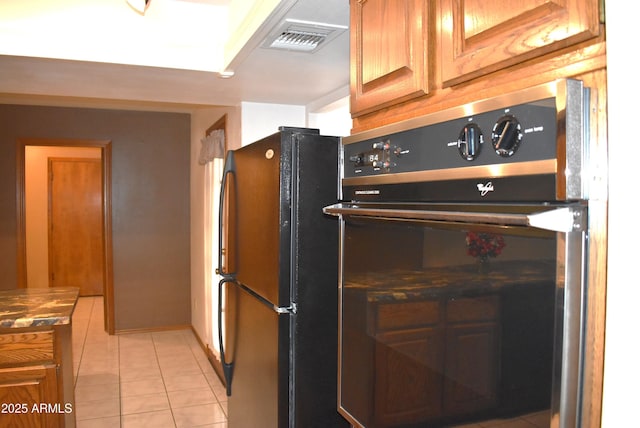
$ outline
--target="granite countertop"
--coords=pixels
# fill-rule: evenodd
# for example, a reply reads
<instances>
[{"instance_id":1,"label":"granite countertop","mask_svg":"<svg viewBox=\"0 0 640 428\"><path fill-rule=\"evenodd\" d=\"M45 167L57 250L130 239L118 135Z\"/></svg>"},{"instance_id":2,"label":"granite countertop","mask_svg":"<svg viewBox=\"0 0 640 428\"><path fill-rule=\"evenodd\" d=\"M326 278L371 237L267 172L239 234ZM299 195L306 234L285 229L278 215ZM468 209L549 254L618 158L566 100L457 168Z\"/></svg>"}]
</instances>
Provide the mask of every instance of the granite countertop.
<instances>
[{"instance_id":1,"label":"granite countertop","mask_svg":"<svg viewBox=\"0 0 640 428\"><path fill-rule=\"evenodd\" d=\"M70 324L73 311L79 295L79 289L70 287L58 287L42 289L21 289L0 291L0 328L18 328Z\"/></svg>"},{"instance_id":2,"label":"granite countertop","mask_svg":"<svg viewBox=\"0 0 640 428\"><path fill-rule=\"evenodd\" d=\"M555 283L555 261L521 262L496 262L492 261L490 271L485 274L479 274L477 265L463 265L455 267L439 268L431 268L423 270L389 270L382 272L370 272L358 274L352 274L345 278L344 287L349 290L364 292L369 302L400 301L434 298L441 296L460 296L496 292L508 288L535 283Z\"/></svg>"}]
</instances>

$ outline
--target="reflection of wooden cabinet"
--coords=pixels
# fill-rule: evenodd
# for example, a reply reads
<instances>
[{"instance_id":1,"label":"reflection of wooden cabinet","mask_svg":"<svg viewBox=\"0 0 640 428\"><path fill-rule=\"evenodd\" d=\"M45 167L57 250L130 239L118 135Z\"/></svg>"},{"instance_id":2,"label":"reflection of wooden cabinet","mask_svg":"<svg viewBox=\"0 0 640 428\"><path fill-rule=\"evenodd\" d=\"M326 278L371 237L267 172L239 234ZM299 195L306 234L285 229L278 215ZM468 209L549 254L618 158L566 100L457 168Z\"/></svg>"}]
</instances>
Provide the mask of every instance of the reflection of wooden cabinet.
<instances>
[{"instance_id":1,"label":"reflection of wooden cabinet","mask_svg":"<svg viewBox=\"0 0 640 428\"><path fill-rule=\"evenodd\" d=\"M424 95L429 91L429 77L427 61L429 57L428 32L428 23L429 13L426 0L351 0L351 105L352 113L361 113Z\"/></svg>"},{"instance_id":2,"label":"reflection of wooden cabinet","mask_svg":"<svg viewBox=\"0 0 640 428\"><path fill-rule=\"evenodd\" d=\"M580 42L598 35L599 27L598 0L577 1L519 0L515 1L495 0L441 0L439 14L442 80L446 86L468 80L540 55Z\"/></svg>"},{"instance_id":3,"label":"reflection of wooden cabinet","mask_svg":"<svg viewBox=\"0 0 640 428\"><path fill-rule=\"evenodd\" d=\"M496 322L447 327L446 349L447 361L445 365L445 373L444 396L443 401L445 414L452 415L460 415L490 408L496 405L497 401L498 367L498 330Z\"/></svg>"},{"instance_id":4,"label":"reflection of wooden cabinet","mask_svg":"<svg viewBox=\"0 0 640 428\"><path fill-rule=\"evenodd\" d=\"M444 337L440 322L441 304L438 300L378 305L376 311L376 333L374 385L374 421L383 426L392 426L437 418L442 414L442 368L444 361Z\"/></svg>"},{"instance_id":5,"label":"reflection of wooden cabinet","mask_svg":"<svg viewBox=\"0 0 640 428\"><path fill-rule=\"evenodd\" d=\"M464 414L494 407L497 403L499 352L499 329L498 325L499 307L497 295L482 297L451 300L447 302L446 327L446 354L444 394L444 413L450 415Z\"/></svg>"},{"instance_id":6,"label":"reflection of wooden cabinet","mask_svg":"<svg viewBox=\"0 0 640 428\"><path fill-rule=\"evenodd\" d=\"M369 331L376 339L373 361L373 418L375 425L390 426L456 417L493 408L497 405L499 350L499 301L497 295L468 298L427 300L402 303L381 303L373 306L369 323Z\"/></svg>"}]
</instances>

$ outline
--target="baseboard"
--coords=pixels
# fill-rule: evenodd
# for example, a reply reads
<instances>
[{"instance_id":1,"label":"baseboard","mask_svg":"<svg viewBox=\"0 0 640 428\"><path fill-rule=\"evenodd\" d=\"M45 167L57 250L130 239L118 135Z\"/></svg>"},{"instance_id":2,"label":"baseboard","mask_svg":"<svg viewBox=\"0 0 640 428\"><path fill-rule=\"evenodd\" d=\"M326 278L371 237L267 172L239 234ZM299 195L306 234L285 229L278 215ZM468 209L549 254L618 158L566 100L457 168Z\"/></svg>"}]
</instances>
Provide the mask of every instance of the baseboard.
<instances>
[{"instance_id":1,"label":"baseboard","mask_svg":"<svg viewBox=\"0 0 640 428\"><path fill-rule=\"evenodd\" d=\"M203 342L195 329L191 325L191 329L198 342L205 353L208 359L208 360L222 384L226 387L226 383L225 381L221 362L212 351L210 347Z\"/></svg>"},{"instance_id":2,"label":"baseboard","mask_svg":"<svg viewBox=\"0 0 640 428\"><path fill-rule=\"evenodd\" d=\"M116 330L114 334L119 335L156 332L164 331L181 330L188 329L192 328L191 325L177 325L173 326L168 326L148 328L128 329L122 329Z\"/></svg>"}]
</instances>

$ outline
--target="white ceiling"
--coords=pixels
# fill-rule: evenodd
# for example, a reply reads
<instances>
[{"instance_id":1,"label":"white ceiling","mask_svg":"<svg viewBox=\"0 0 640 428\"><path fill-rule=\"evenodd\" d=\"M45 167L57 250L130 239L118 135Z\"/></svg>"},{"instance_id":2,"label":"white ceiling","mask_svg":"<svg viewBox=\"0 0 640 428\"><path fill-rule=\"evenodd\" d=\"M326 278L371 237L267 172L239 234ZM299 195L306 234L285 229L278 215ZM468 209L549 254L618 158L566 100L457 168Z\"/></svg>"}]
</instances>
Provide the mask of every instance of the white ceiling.
<instances>
[{"instance_id":1,"label":"white ceiling","mask_svg":"<svg viewBox=\"0 0 640 428\"><path fill-rule=\"evenodd\" d=\"M87 3L119 2L117 12L129 19L145 24L145 40L138 40L127 45L134 53L119 53L123 49L122 34L130 30L113 22L93 33L86 25L78 30L69 31L74 41L88 39L88 43L116 56L109 62L97 62L98 52L93 51L91 61L79 60L77 53L73 59L62 59L55 46L66 43L57 30L37 27L34 22L48 22L59 17L59 12L43 5L58 4L62 0L22 0L18 2L5 0L0 3L0 102L34 103L52 105L74 105L104 107L141 106L180 111L191 109L198 106L235 105L242 101L283 104L310 105L320 99L347 95L349 79L349 31L344 32L313 54L260 48L259 43L266 33L279 23L283 12L287 18L349 26L349 3L345 0L284 0L279 15L270 17L232 61L234 76L225 80L215 72L202 70L213 67L199 65L198 52L190 47L181 49L175 42L161 66L150 65L144 54L154 39L175 40L166 36L167 30L160 24L146 25L154 17L153 10L167 4L193 5L193 21L180 17L180 22L193 22L202 27L202 5L215 6L218 10L231 0L152 0L145 16L140 16L126 5L121 7L125 0L83 0ZM38 42L26 46L21 54L7 35L37 38ZM18 9L20 4L34 7L34 3L43 4L42 14ZM73 19L82 21L82 14L92 10L78 8ZM188 24L179 34L193 30ZM198 28L194 38L199 37L204 28ZM110 37L107 41L98 38L105 34ZM190 12L189 8L183 7L181 11ZM64 16L72 14L69 8ZM196 55L188 56L193 51Z\"/></svg>"}]
</instances>

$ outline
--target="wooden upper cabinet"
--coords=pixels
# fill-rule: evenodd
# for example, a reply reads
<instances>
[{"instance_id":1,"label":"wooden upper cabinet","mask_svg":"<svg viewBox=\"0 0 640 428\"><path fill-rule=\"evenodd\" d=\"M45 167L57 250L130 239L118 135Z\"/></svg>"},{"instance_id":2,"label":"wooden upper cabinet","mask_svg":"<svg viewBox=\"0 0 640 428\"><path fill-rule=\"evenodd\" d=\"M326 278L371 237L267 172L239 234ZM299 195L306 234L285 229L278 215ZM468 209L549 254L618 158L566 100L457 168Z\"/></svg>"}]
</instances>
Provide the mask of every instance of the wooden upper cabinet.
<instances>
[{"instance_id":1,"label":"wooden upper cabinet","mask_svg":"<svg viewBox=\"0 0 640 428\"><path fill-rule=\"evenodd\" d=\"M429 19L428 0L350 0L351 22L351 112L354 116L424 95L428 93L428 25Z\"/></svg>"},{"instance_id":2,"label":"wooden upper cabinet","mask_svg":"<svg viewBox=\"0 0 640 428\"><path fill-rule=\"evenodd\" d=\"M441 75L444 86L450 86L591 38L597 36L599 31L599 0L440 0L437 16L439 28Z\"/></svg>"}]
</instances>

